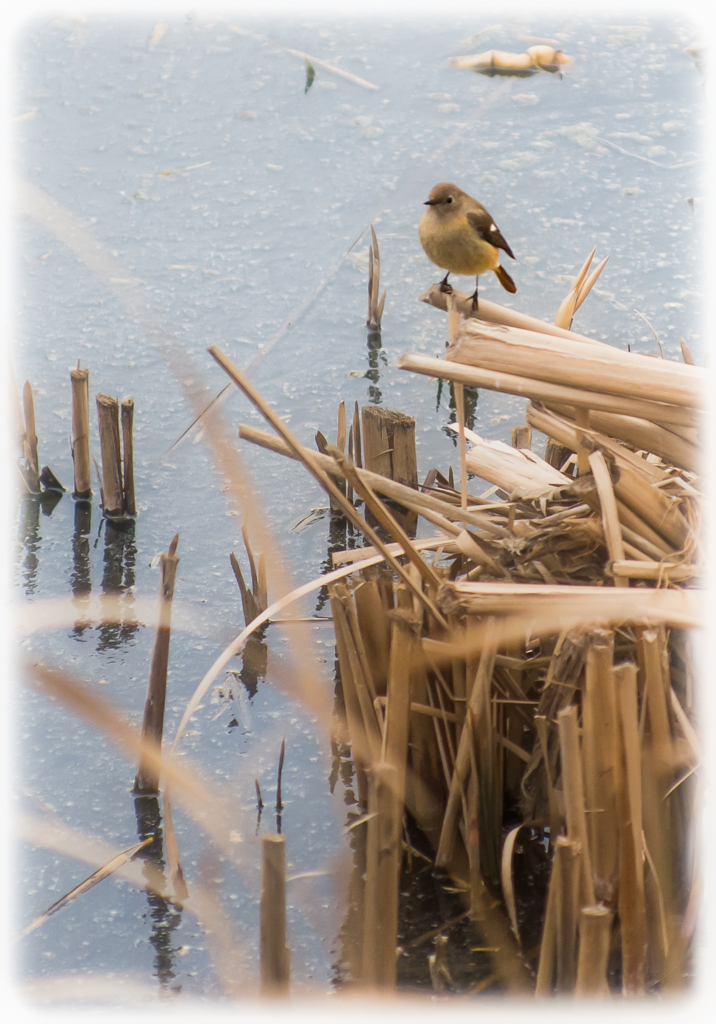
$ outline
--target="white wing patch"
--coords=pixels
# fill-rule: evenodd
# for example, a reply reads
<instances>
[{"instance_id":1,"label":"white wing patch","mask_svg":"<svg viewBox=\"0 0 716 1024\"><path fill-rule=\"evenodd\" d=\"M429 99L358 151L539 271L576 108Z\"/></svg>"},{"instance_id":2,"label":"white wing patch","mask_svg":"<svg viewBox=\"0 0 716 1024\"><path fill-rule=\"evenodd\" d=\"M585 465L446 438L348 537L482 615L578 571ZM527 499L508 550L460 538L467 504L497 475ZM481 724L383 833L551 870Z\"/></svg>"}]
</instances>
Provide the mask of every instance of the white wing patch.
<instances>
[{"instance_id":1,"label":"white wing patch","mask_svg":"<svg viewBox=\"0 0 716 1024\"><path fill-rule=\"evenodd\" d=\"M492 223L489 229L492 232L494 232L498 230L495 224L493 223Z\"/></svg>"}]
</instances>

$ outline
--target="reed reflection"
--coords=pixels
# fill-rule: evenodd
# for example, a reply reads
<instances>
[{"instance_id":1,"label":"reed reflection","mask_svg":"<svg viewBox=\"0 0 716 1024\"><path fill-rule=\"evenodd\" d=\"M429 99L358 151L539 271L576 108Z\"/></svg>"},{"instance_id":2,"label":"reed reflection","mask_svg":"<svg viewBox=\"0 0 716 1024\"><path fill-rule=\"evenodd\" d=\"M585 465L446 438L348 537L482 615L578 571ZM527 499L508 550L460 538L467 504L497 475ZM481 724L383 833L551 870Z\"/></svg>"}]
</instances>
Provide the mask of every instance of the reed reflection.
<instances>
[{"instance_id":1,"label":"reed reflection","mask_svg":"<svg viewBox=\"0 0 716 1024\"><path fill-rule=\"evenodd\" d=\"M37 576L39 568L39 554L42 538L40 532L40 500L34 496L23 498L20 509L18 543L21 554L19 571L22 578L25 591L28 596L34 593L37 588Z\"/></svg>"},{"instance_id":2,"label":"reed reflection","mask_svg":"<svg viewBox=\"0 0 716 1024\"><path fill-rule=\"evenodd\" d=\"M382 402L382 393L378 385L380 378L380 363L387 367L387 359L382 347L382 337L380 329L376 330L369 330L367 334L368 362L369 367L365 375L370 382L368 389L368 401L379 406Z\"/></svg>"},{"instance_id":3,"label":"reed reflection","mask_svg":"<svg viewBox=\"0 0 716 1024\"><path fill-rule=\"evenodd\" d=\"M473 430L479 393L477 388L464 385L465 424L468 429ZM448 404L449 413L448 424L457 423L457 418L454 383L449 381ZM440 378L437 385L436 411L439 410L446 382ZM458 443L458 435L446 426L442 429L450 438L455 447Z\"/></svg>"},{"instance_id":4,"label":"reed reflection","mask_svg":"<svg viewBox=\"0 0 716 1024\"><path fill-rule=\"evenodd\" d=\"M78 611L78 616L72 631L73 638L82 640L84 632L91 624L91 620L82 617L82 608L87 605L92 586L91 581L91 551L90 538L92 518L92 507L89 501L80 500L75 502L74 513L74 530L72 540L72 549L73 567L70 576L70 585L73 596L73 601Z\"/></svg>"},{"instance_id":5,"label":"reed reflection","mask_svg":"<svg viewBox=\"0 0 716 1024\"><path fill-rule=\"evenodd\" d=\"M152 926L148 940L154 949L154 976L158 978L162 988L166 988L176 976L174 969L177 951L172 942L172 932L181 924L181 913L177 906L161 896L155 891L147 889L148 916ZM137 796L134 801L138 835L141 841L152 835L154 841L137 856L145 862L144 876L156 886L158 881L164 889L166 885L162 821L158 801L155 796ZM151 864L154 869L151 874L147 868Z\"/></svg>"},{"instance_id":6,"label":"reed reflection","mask_svg":"<svg viewBox=\"0 0 716 1024\"><path fill-rule=\"evenodd\" d=\"M132 589L135 583L136 548L135 543L135 520L129 519L116 522L106 519L105 526L104 567L101 588L104 595L124 597L122 604L127 609L129 621L104 622L99 628L98 650L119 649L129 643L140 628L138 623L134 621Z\"/></svg>"}]
</instances>

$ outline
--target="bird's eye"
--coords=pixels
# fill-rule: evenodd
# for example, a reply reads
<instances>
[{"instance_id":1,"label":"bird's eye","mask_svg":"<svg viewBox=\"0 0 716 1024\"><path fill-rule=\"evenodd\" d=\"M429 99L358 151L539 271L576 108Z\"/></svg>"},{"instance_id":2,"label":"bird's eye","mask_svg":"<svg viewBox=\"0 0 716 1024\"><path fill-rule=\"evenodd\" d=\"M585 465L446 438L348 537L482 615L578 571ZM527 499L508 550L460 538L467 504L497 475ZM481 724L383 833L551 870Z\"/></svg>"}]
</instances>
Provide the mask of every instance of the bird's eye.
<instances>
[{"instance_id":1,"label":"bird's eye","mask_svg":"<svg viewBox=\"0 0 716 1024\"><path fill-rule=\"evenodd\" d=\"M451 203L453 202L453 198L452 196L448 196L445 201L447 202L445 203Z\"/></svg>"}]
</instances>

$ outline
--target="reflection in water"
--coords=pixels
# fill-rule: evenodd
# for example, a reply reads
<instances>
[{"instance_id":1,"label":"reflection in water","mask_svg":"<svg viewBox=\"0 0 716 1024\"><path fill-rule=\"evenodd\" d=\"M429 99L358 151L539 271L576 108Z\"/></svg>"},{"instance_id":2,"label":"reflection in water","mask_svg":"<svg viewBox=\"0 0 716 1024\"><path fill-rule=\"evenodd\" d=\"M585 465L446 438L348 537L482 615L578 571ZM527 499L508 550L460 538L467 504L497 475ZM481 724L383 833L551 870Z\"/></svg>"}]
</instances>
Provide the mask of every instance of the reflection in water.
<instances>
[{"instance_id":1,"label":"reflection in water","mask_svg":"<svg viewBox=\"0 0 716 1024\"><path fill-rule=\"evenodd\" d=\"M21 505L19 531L19 544L23 551L23 555L20 570L24 583L25 591L27 595L33 594L37 587L37 575L39 567L39 553L41 537L39 530L40 514L40 501L36 496L22 498Z\"/></svg>"},{"instance_id":2,"label":"reflection in water","mask_svg":"<svg viewBox=\"0 0 716 1024\"><path fill-rule=\"evenodd\" d=\"M70 577L70 584L75 604L78 610L78 617L73 628L72 634L76 639L81 640L84 632L91 624L90 620L81 618L81 610L87 603L91 590L91 575L90 540L92 509L91 502L80 500L75 502L74 515L74 530L72 542L73 568Z\"/></svg>"},{"instance_id":3,"label":"reflection in water","mask_svg":"<svg viewBox=\"0 0 716 1024\"><path fill-rule=\"evenodd\" d=\"M464 390L465 426L472 431L474 426L477 402L479 397L479 392L477 388L465 385ZM453 382L449 382L449 413L448 424L456 423L457 419L454 386ZM439 378L437 388L436 412L440 406L445 381ZM458 435L446 426L442 429L450 438L455 447L458 443Z\"/></svg>"},{"instance_id":4,"label":"reflection in water","mask_svg":"<svg viewBox=\"0 0 716 1024\"><path fill-rule=\"evenodd\" d=\"M154 974L159 980L162 987L167 987L176 976L173 970L176 951L172 944L172 932L181 924L181 914L174 905L153 891L147 890L147 900L152 929L148 940L155 950L154 963ZM158 799L154 796L135 796L135 811L138 835L141 841L152 835L154 841L137 856L153 865L156 869L163 887L166 881L163 853L163 836ZM146 869L143 874L149 879Z\"/></svg>"},{"instance_id":5,"label":"reflection in water","mask_svg":"<svg viewBox=\"0 0 716 1024\"><path fill-rule=\"evenodd\" d=\"M260 628L249 637L241 654L242 668L238 675L247 692L249 698L253 698L257 691L259 681L264 680L267 670L268 648L264 640L264 629ZM234 718L229 724L230 727L238 725L238 721Z\"/></svg>"},{"instance_id":6,"label":"reflection in water","mask_svg":"<svg viewBox=\"0 0 716 1024\"><path fill-rule=\"evenodd\" d=\"M380 329L367 332L368 358L369 368L365 375L371 382L368 389L368 399L372 404L379 405L382 401L382 393L378 385L380 378L379 364L382 360L383 365L387 366L387 360L382 348L382 339Z\"/></svg>"},{"instance_id":7,"label":"reflection in water","mask_svg":"<svg viewBox=\"0 0 716 1024\"><path fill-rule=\"evenodd\" d=\"M103 594L115 596L125 595L127 610L131 611L133 602L131 590L135 582L136 547L134 542L135 520L129 519L116 522L108 519L104 521L105 527L104 569L101 587ZM104 622L99 628L98 650L118 649L128 643L139 629L139 625L135 621L125 622ZM131 613L130 620L135 617Z\"/></svg>"},{"instance_id":8,"label":"reflection in water","mask_svg":"<svg viewBox=\"0 0 716 1024\"><path fill-rule=\"evenodd\" d=\"M353 527L342 514L331 514L328 535L328 543L326 559L321 563L321 573L329 573L335 569L332 559L332 553L356 547L356 537L353 531ZM322 587L318 592L315 613L321 612L328 600L328 592L327 587Z\"/></svg>"}]
</instances>

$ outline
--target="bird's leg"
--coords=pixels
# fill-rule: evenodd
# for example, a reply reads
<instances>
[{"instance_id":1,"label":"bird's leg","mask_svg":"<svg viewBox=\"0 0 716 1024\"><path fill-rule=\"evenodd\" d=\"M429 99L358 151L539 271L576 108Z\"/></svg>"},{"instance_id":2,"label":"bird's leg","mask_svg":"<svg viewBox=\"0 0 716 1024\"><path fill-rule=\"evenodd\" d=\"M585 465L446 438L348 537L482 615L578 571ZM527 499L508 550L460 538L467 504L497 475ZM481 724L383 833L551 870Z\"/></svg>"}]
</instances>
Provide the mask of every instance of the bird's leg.
<instances>
[{"instance_id":1,"label":"bird's leg","mask_svg":"<svg viewBox=\"0 0 716 1024\"><path fill-rule=\"evenodd\" d=\"M472 297L472 312L476 313L478 309L478 286L479 278L476 274L476 287Z\"/></svg>"},{"instance_id":2,"label":"bird's leg","mask_svg":"<svg viewBox=\"0 0 716 1024\"><path fill-rule=\"evenodd\" d=\"M440 282L440 292L447 294L452 294L453 290L452 286L448 282L449 272L447 272L444 279Z\"/></svg>"}]
</instances>

